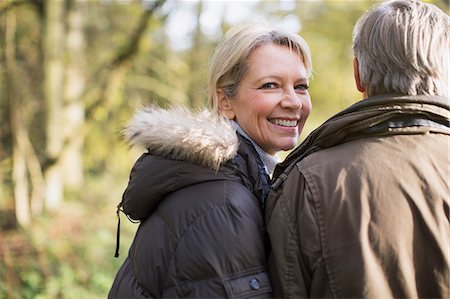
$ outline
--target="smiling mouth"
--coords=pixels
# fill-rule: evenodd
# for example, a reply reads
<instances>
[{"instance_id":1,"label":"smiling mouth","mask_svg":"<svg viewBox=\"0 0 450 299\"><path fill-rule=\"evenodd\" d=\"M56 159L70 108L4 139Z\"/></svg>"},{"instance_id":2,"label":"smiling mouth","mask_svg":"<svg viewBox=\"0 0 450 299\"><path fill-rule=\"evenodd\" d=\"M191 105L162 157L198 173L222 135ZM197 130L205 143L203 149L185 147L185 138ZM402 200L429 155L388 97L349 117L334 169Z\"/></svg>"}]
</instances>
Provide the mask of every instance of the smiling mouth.
<instances>
[{"instance_id":1,"label":"smiling mouth","mask_svg":"<svg viewBox=\"0 0 450 299\"><path fill-rule=\"evenodd\" d=\"M268 121L276 125L282 126L285 127L296 127L298 124L298 120L294 120L276 119L269 119Z\"/></svg>"}]
</instances>

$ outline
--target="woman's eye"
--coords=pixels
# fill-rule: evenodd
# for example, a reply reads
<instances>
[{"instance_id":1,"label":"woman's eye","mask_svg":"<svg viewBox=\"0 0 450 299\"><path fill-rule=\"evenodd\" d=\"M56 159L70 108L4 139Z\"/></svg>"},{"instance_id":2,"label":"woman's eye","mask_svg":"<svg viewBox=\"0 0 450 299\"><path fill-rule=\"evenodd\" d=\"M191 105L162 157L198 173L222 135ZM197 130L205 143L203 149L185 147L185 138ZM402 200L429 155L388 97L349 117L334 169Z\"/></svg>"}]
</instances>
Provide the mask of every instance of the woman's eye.
<instances>
[{"instance_id":1,"label":"woman's eye","mask_svg":"<svg viewBox=\"0 0 450 299\"><path fill-rule=\"evenodd\" d=\"M273 82L270 82L263 84L260 89L274 89L278 87L279 86L275 83Z\"/></svg>"},{"instance_id":2,"label":"woman's eye","mask_svg":"<svg viewBox=\"0 0 450 299\"><path fill-rule=\"evenodd\" d=\"M295 88L295 89L304 90L308 90L309 86L306 84L298 84L300 85L296 85Z\"/></svg>"}]
</instances>

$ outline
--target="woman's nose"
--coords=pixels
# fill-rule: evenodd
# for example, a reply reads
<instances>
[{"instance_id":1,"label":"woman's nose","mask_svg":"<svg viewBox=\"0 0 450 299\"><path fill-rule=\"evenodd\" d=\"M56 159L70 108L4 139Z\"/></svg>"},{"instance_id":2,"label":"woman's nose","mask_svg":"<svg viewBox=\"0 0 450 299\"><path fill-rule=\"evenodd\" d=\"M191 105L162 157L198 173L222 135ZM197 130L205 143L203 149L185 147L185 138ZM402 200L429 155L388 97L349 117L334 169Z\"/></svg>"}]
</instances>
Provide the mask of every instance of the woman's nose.
<instances>
[{"instance_id":1,"label":"woman's nose","mask_svg":"<svg viewBox=\"0 0 450 299\"><path fill-rule=\"evenodd\" d=\"M288 108L294 110L300 110L302 107L302 102L300 96L296 93L294 88L287 88L284 92L283 98L281 102L281 106L284 108Z\"/></svg>"}]
</instances>

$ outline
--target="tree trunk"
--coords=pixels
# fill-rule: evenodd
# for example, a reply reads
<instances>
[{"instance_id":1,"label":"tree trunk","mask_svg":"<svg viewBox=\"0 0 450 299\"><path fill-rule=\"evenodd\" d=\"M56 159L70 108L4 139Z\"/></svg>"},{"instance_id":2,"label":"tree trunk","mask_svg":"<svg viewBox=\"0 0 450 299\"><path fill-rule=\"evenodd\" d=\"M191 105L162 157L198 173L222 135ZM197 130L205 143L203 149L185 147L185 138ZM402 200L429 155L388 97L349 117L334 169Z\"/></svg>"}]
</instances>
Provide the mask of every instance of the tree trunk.
<instances>
[{"instance_id":1,"label":"tree trunk","mask_svg":"<svg viewBox=\"0 0 450 299\"><path fill-rule=\"evenodd\" d=\"M203 71L192 72L188 79L189 83L187 92L191 108L192 107L203 107L207 103L206 98L206 93L202 92L207 88L206 84L203 86L198 87L198 82L206 82L200 78L207 78L207 67L206 60L203 58L208 56L205 52L205 39L203 34L201 30L200 18L203 12L203 2L199 1L196 6L196 25L194 33L193 44L189 54L188 61L191 70L198 69Z\"/></svg>"},{"instance_id":2,"label":"tree trunk","mask_svg":"<svg viewBox=\"0 0 450 299\"><path fill-rule=\"evenodd\" d=\"M9 100L11 128L11 132L13 141L12 149L13 155L13 190L15 202L15 210L18 223L22 226L27 227L31 222L31 218L29 192L29 187L27 174L25 140L27 138L26 129L22 118L20 98L17 95L18 91L17 80L17 71L15 65L14 39L16 23L15 15L11 12L7 12L6 23L5 46L6 83L7 92L7 96Z\"/></svg>"},{"instance_id":3,"label":"tree trunk","mask_svg":"<svg viewBox=\"0 0 450 299\"><path fill-rule=\"evenodd\" d=\"M64 184L67 189L71 191L79 190L83 184L83 166L82 151L84 138L83 134L79 134L85 120L84 110L85 108L81 98L85 88L85 48L86 42L83 28L84 26L84 16L82 11L85 1L76 0L68 12L67 52L68 62L66 72L66 81L64 99L65 97L64 114L64 139L69 141L63 155L61 164L66 171L64 173Z\"/></svg>"},{"instance_id":4,"label":"tree trunk","mask_svg":"<svg viewBox=\"0 0 450 299\"><path fill-rule=\"evenodd\" d=\"M64 67L63 58L65 39L64 13L65 1L47 1L45 4L45 33L43 46L45 50L44 65L44 92L47 116L46 133L46 154L50 162L45 172L46 189L45 204L46 208L50 211L55 210L60 206L63 198L63 174L61 164L59 159L62 152L63 144L63 134L62 130L63 120L63 97L64 75Z\"/></svg>"}]
</instances>

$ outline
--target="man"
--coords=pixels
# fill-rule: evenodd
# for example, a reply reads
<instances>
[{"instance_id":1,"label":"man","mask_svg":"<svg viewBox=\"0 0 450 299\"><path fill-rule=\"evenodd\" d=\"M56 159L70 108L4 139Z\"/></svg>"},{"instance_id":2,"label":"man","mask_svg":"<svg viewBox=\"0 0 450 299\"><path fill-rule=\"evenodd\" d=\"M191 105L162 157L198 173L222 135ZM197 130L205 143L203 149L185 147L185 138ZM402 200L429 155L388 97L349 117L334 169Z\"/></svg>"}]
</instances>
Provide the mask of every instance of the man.
<instances>
[{"instance_id":1,"label":"man","mask_svg":"<svg viewBox=\"0 0 450 299\"><path fill-rule=\"evenodd\" d=\"M363 93L364 99L331 118L317 129L276 168L266 208L266 223L272 246L269 267L275 297L284 298L318 297L365 298L449 298L449 269L450 231L449 227L450 167L449 48L450 43L449 16L433 5L413 0L398 0L380 4L366 13L356 24L353 35L354 72L357 89Z\"/></svg>"}]
</instances>

